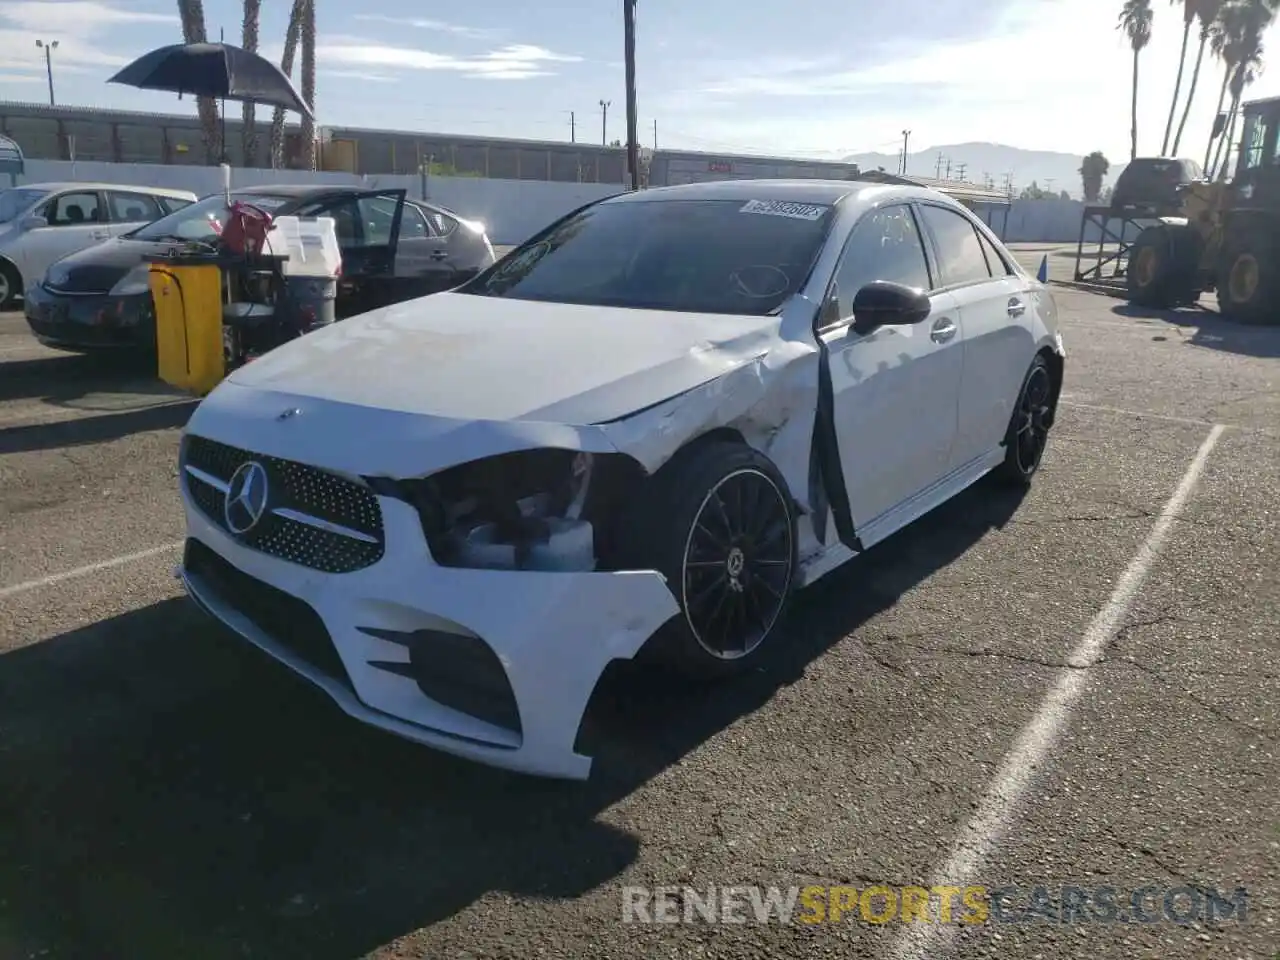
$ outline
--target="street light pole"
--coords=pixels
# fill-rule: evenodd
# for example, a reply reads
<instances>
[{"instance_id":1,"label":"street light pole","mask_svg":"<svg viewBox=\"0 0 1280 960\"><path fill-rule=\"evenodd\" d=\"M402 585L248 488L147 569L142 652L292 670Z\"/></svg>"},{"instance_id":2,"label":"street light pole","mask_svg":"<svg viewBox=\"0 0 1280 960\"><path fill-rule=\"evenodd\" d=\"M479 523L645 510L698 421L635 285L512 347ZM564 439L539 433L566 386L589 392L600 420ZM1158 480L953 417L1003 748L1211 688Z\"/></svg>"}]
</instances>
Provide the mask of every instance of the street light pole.
<instances>
[{"instance_id":1,"label":"street light pole","mask_svg":"<svg viewBox=\"0 0 1280 960\"><path fill-rule=\"evenodd\" d=\"M607 111L612 102L603 100L598 101L602 111L602 146L607 146Z\"/></svg>"},{"instance_id":2,"label":"street light pole","mask_svg":"<svg viewBox=\"0 0 1280 960\"><path fill-rule=\"evenodd\" d=\"M636 0L623 0L624 24L625 70L627 122L627 145L628 161L631 177L631 187L633 191L639 190L637 97L636 92L635 23Z\"/></svg>"},{"instance_id":3,"label":"street light pole","mask_svg":"<svg viewBox=\"0 0 1280 960\"><path fill-rule=\"evenodd\" d=\"M56 105L55 100L54 87L51 56L52 50L58 47L59 41L55 40L47 42L37 38L36 47L44 49L46 62L49 98L49 102L51 106Z\"/></svg>"}]
</instances>

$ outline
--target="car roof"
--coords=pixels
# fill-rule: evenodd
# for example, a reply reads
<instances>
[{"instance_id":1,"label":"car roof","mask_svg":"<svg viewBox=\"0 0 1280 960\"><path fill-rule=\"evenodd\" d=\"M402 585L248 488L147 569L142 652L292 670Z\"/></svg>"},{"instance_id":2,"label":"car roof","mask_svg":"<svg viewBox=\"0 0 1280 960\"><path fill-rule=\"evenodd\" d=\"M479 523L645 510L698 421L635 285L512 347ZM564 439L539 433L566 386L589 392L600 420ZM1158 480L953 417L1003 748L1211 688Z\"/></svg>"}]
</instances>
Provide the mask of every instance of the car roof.
<instances>
[{"instance_id":1,"label":"car roof","mask_svg":"<svg viewBox=\"0 0 1280 960\"><path fill-rule=\"evenodd\" d=\"M191 191L131 184L79 181L70 181L66 182L52 182L20 184L15 189L26 189L56 191L72 189L93 190L117 190L125 192L140 192L149 194L184 199L193 198L197 195Z\"/></svg>"},{"instance_id":2,"label":"car roof","mask_svg":"<svg viewBox=\"0 0 1280 960\"><path fill-rule=\"evenodd\" d=\"M852 181L801 179L753 179L716 181L650 188L642 191L623 194L610 198L609 202L626 202L672 200L708 200L747 201L754 200L803 202L831 205L851 194L867 188L868 184Z\"/></svg>"},{"instance_id":3,"label":"car roof","mask_svg":"<svg viewBox=\"0 0 1280 960\"><path fill-rule=\"evenodd\" d=\"M654 188L620 194L606 199L604 203L617 203L687 200L721 200L735 202L745 202L754 200L834 205L846 200L859 206L896 197L903 199L926 199L959 206L956 201L943 192L919 185L882 183L857 180L780 179L742 179L688 184Z\"/></svg>"}]
</instances>

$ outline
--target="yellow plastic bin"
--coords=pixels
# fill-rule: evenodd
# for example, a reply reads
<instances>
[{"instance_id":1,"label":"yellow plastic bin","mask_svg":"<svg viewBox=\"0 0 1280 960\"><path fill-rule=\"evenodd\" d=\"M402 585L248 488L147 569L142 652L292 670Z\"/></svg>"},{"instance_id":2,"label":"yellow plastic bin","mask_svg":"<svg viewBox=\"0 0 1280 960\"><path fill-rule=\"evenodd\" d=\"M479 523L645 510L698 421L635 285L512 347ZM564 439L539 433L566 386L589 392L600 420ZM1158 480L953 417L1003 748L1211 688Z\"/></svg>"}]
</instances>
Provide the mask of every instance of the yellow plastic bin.
<instances>
[{"instance_id":1,"label":"yellow plastic bin","mask_svg":"<svg viewBox=\"0 0 1280 960\"><path fill-rule=\"evenodd\" d=\"M158 368L159 378L174 387L202 396L210 392L225 376L225 364L222 319L222 273L219 261L211 257L149 257L149 283L155 307Z\"/></svg>"}]
</instances>

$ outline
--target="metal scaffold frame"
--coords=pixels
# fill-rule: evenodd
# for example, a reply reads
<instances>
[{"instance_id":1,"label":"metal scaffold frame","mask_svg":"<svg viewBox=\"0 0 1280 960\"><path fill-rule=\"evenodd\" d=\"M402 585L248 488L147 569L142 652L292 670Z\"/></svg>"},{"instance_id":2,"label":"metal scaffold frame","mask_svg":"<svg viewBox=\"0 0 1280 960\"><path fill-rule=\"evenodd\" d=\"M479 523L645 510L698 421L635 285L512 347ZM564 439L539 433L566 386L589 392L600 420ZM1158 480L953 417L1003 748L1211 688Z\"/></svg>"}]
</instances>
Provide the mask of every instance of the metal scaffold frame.
<instances>
[{"instance_id":1,"label":"metal scaffold frame","mask_svg":"<svg viewBox=\"0 0 1280 960\"><path fill-rule=\"evenodd\" d=\"M1129 207L1117 209L1107 205L1089 205L1084 208L1078 241L1074 278L1076 282L1092 283L1107 286L1123 286L1126 282L1126 272L1129 251L1143 229L1159 220L1163 213L1150 209ZM1097 230L1096 244L1090 240L1091 250L1086 256L1086 236L1091 225ZM1109 253L1106 249L1109 243L1117 248ZM1085 267L1086 257L1094 262Z\"/></svg>"}]
</instances>

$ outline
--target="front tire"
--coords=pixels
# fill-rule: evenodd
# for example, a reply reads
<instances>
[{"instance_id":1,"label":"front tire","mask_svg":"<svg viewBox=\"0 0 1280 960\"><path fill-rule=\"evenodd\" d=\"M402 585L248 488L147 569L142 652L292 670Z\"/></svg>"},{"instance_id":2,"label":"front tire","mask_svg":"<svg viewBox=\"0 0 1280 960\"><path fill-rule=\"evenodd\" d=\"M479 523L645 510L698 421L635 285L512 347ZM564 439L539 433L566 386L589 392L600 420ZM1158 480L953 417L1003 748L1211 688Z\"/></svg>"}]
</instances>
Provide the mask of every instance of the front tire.
<instances>
[{"instance_id":1,"label":"front tire","mask_svg":"<svg viewBox=\"0 0 1280 960\"><path fill-rule=\"evenodd\" d=\"M682 451L657 472L632 509L624 530L625 567L657 570L665 576L681 610L651 641L646 655L693 677L713 678L741 673L757 664L784 619L790 603L797 564L794 503L782 476L768 459L750 447L729 441L710 441Z\"/></svg>"},{"instance_id":2,"label":"front tire","mask_svg":"<svg viewBox=\"0 0 1280 960\"><path fill-rule=\"evenodd\" d=\"M1037 353L1024 379L1005 437L1005 459L997 468L998 478L1011 485L1025 487L1030 485L1041 463L1055 415L1053 378L1045 357Z\"/></svg>"},{"instance_id":3,"label":"front tire","mask_svg":"<svg viewBox=\"0 0 1280 960\"><path fill-rule=\"evenodd\" d=\"M1222 255L1216 286L1220 313L1227 318L1248 323L1276 322L1276 311L1280 308L1280 277L1276 268L1277 246L1267 230L1260 228L1241 228L1238 235L1228 240Z\"/></svg>"},{"instance_id":4,"label":"front tire","mask_svg":"<svg viewBox=\"0 0 1280 960\"><path fill-rule=\"evenodd\" d=\"M15 301L23 292L21 276L15 266L7 262L0 262L0 312L12 309Z\"/></svg>"}]
</instances>

